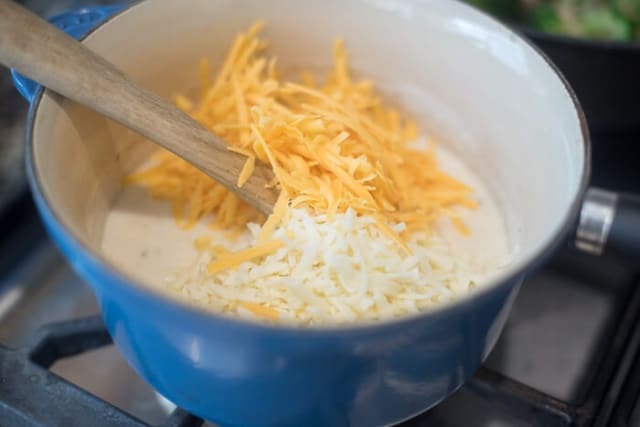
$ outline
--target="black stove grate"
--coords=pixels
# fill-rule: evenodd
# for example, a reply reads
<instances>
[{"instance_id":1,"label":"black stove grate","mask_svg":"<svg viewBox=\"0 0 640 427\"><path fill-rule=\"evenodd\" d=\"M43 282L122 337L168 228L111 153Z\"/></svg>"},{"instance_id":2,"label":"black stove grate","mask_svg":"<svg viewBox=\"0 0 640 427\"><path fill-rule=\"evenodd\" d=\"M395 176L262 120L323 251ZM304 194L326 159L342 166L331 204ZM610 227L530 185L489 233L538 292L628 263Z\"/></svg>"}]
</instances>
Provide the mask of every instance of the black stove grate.
<instances>
[{"instance_id":1,"label":"black stove grate","mask_svg":"<svg viewBox=\"0 0 640 427\"><path fill-rule=\"evenodd\" d=\"M27 345L17 349L10 349L0 345L0 418L2 425L28 427L56 425L54 426L144 427L149 425L49 371L50 367L59 360L110 345L112 341L100 317L92 317L47 324L38 331ZM470 393L529 425L544 426L625 426L633 415L640 417L640 409L635 407L640 386L640 381L628 372L640 370L635 362L640 346L640 328L635 327L640 307L640 286L637 286L617 324L606 355L601 362L587 397L579 407L559 400L485 367L481 368L463 389L466 393ZM175 409L160 427L194 427L203 425L203 420L180 409ZM404 424L410 427L433 425L433 413L429 412ZM613 411L619 406L624 407L625 411Z\"/></svg>"},{"instance_id":2,"label":"black stove grate","mask_svg":"<svg viewBox=\"0 0 640 427\"><path fill-rule=\"evenodd\" d=\"M49 367L58 360L113 344L100 316L93 317L49 324L39 330L28 345L18 349L10 349L0 346L0 407L0 419L3 425L24 427L49 426L146 427L145 423L49 371ZM160 427L197 427L203 424L202 420L178 408L172 412Z\"/></svg>"}]
</instances>

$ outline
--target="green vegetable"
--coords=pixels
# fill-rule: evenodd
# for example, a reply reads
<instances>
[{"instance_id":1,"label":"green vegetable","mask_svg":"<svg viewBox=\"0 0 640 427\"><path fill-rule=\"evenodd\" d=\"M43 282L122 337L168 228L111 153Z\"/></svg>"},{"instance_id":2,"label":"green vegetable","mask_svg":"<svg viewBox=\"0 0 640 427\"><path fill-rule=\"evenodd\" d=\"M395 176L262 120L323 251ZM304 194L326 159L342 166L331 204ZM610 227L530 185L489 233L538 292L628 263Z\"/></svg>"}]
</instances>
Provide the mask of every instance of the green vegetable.
<instances>
[{"instance_id":1,"label":"green vegetable","mask_svg":"<svg viewBox=\"0 0 640 427\"><path fill-rule=\"evenodd\" d=\"M596 39L620 41L640 41L640 0L466 0L469 2L503 19L525 22L531 26L544 32Z\"/></svg>"},{"instance_id":2,"label":"green vegetable","mask_svg":"<svg viewBox=\"0 0 640 427\"><path fill-rule=\"evenodd\" d=\"M640 0L612 0L612 4L616 11L624 18L633 23L640 24Z\"/></svg>"},{"instance_id":3,"label":"green vegetable","mask_svg":"<svg viewBox=\"0 0 640 427\"><path fill-rule=\"evenodd\" d=\"M551 5L544 3L540 4L531 11L528 21L530 25L545 32L554 33L564 33L563 25L557 12Z\"/></svg>"},{"instance_id":4,"label":"green vegetable","mask_svg":"<svg viewBox=\"0 0 640 427\"><path fill-rule=\"evenodd\" d=\"M586 37L600 39L623 41L632 41L632 28L629 22L610 9L606 8L601 8L596 10L585 10L582 16L583 33Z\"/></svg>"}]
</instances>

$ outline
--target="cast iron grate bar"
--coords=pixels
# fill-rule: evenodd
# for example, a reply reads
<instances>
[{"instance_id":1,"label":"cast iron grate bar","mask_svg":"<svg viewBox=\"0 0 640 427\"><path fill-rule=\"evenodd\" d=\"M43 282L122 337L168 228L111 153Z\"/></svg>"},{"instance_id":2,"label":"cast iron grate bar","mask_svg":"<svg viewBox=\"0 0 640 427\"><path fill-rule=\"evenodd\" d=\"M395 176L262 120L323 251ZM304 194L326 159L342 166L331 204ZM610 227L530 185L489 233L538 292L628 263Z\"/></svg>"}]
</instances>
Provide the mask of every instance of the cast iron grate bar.
<instances>
[{"instance_id":1,"label":"cast iron grate bar","mask_svg":"<svg viewBox=\"0 0 640 427\"><path fill-rule=\"evenodd\" d=\"M19 427L62 426L79 426L114 427L118 426L137 427L149 427L149 425L49 371L48 368L57 360L79 354L111 344L111 339L100 317L96 316L87 318L49 324L40 329L28 345L18 349L10 349L0 345L0 419L7 425ZM197 427L203 424L202 420L178 408L171 413L168 418L160 427Z\"/></svg>"},{"instance_id":2,"label":"cast iron grate bar","mask_svg":"<svg viewBox=\"0 0 640 427\"><path fill-rule=\"evenodd\" d=\"M638 326L640 318L640 283L636 281L627 309L622 317L621 324L611 346L620 357L610 361L608 365L613 365L611 380L607 383L603 398L599 406L598 416L593 424L594 427L634 425L629 418L634 405L640 402L640 346L640 330Z\"/></svg>"},{"instance_id":3,"label":"cast iron grate bar","mask_svg":"<svg viewBox=\"0 0 640 427\"><path fill-rule=\"evenodd\" d=\"M30 343L25 348L31 361L45 368L50 368L55 361L106 346L113 343L102 320L98 315L92 317L56 323L52 323L45 325L37 331Z\"/></svg>"},{"instance_id":4,"label":"cast iron grate bar","mask_svg":"<svg viewBox=\"0 0 640 427\"><path fill-rule=\"evenodd\" d=\"M640 419L640 328L636 328L630 341L634 344L629 346L627 351L620 365L628 368L620 371L623 373L617 376L614 381L614 388L620 396L617 400L614 408L607 404L608 426L615 427L638 426Z\"/></svg>"},{"instance_id":5,"label":"cast iron grate bar","mask_svg":"<svg viewBox=\"0 0 640 427\"><path fill-rule=\"evenodd\" d=\"M506 411L522 419L535 419L536 425L553 426L568 426L572 424L573 416L573 408L566 403L485 367L481 367L467 385L480 395L497 403Z\"/></svg>"}]
</instances>

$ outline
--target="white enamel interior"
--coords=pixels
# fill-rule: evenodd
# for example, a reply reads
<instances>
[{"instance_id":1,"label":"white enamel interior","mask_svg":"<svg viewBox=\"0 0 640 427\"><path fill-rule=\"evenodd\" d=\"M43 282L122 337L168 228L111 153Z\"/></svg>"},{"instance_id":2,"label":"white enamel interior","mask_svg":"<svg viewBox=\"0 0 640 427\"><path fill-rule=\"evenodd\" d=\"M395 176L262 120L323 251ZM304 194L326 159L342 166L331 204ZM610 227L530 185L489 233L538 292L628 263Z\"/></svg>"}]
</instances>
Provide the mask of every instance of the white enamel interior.
<instances>
[{"instance_id":1,"label":"white enamel interior","mask_svg":"<svg viewBox=\"0 0 640 427\"><path fill-rule=\"evenodd\" d=\"M484 179L505 215L510 240L516 256L511 268L522 268L550 242L561 227L578 192L585 162L583 140L578 114L565 86L547 63L530 46L490 18L452 0L336 0L314 1L280 0L147 0L113 19L88 37L85 43L143 84L164 96L193 87L198 80L198 61L204 54L217 66L235 34L261 18L268 23L266 34L283 70L310 67L324 70L331 62L331 47L336 35L344 36L355 72L372 77L385 94L419 119L421 127L434 133ZM123 174L136 165L149 149L135 134L69 102L46 93L41 102L34 129L34 162L44 195L59 218L88 246L98 251L105 213L118 192Z\"/></svg>"}]
</instances>

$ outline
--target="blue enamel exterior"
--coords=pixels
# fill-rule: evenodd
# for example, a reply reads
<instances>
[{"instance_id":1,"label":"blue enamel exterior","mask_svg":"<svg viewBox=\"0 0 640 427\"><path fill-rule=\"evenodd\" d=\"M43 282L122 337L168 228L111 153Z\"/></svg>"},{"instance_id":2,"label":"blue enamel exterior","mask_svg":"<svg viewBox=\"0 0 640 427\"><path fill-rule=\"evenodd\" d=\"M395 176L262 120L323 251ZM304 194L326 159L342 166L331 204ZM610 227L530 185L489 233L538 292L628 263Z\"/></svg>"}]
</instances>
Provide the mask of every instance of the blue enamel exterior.
<instances>
[{"instance_id":1,"label":"blue enamel exterior","mask_svg":"<svg viewBox=\"0 0 640 427\"><path fill-rule=\"evenodd\" d=\"M521 280L521 275L451 307L404 320L354 328L309 330L263 326L215 316L176 304L130 283L122 276L95 257L61 223L41 193L33 163L31 135L27 134L27 163L30 182L36 204L48 231L74 268L94 289L107 326L117 346L136 371L164 396L192 413L226 426L371 426L392 424L427 410L455 391L477 369L492 347L501 331ZM78 18L78 12L57 17L59 23L70 17L63 29L78 38L120 8L83 9L79 15L99 17L93 22ZM32 102L30 122L35 118L39 96L33 83L15 75L17 88Z\"/></svg>"},{"instance_id":2,"label":"blue enamel exterior","mask_svg":"<svg viewBox=\"0 0 640 427\"><path fill-rule=\"evenodd\" d=\"M193 413L224 426L375 426L392 424L429 409L459 388L476 370L495 342L503 326L520 281L515 280L464 304L428 315L373 327L339 330L312 330L278 329L233 321L190 310L148 293L128 283L91 255L61 226L40 193L36 191L34 197L47 229L76 271L93 286L106 324L116 344L134 369L165 397Z\"/></svg>"}]
</instances>

